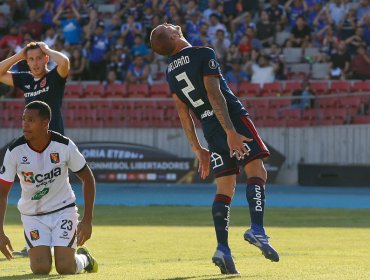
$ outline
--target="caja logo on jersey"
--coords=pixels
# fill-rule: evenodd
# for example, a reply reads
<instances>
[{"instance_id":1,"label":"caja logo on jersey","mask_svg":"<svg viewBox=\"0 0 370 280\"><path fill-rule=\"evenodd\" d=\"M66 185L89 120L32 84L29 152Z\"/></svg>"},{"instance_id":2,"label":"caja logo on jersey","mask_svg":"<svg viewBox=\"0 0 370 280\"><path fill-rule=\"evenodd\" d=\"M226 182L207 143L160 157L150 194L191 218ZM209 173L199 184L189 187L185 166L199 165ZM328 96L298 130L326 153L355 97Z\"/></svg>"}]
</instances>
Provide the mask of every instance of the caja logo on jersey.
<instances>
[{"instance_id":1,"label":"caja logo on jersey","mask_svg":"<svg viewBox=\"0 0 370 280\"><path fill-rule=\"evenodd\" d=\"M40 238L39 231L37 230L33 230L31 231L30 232L30 237L32 241L35 241L39 239Z\"/></svg>"},{"instance_id":2,"label":"caja logo on jersey","mask_svg":"<svg viewBox=\"0 0 370 280\"><path fill-rule=\"evenodd\" d=\"M55 164L60 162L59 153L50 153L51 164L52 163L54 163Z\"/></svg>"},{"instance_id":3,"label":"caja logo on jersey","mask_svg":"<svg viewBox=\"0 0 370 280\"><path fill-rule=\"evenodd\" d=\"M46 185L52 183L55 179L57 177L61 175L61 169L62 168L58 167L48 172L50 173L42 174L36 174L35 176L33 172L22 172L23 178L26 183L39 183L35 186L38 187L42 185Z\"/></svg>"}]
</instances>

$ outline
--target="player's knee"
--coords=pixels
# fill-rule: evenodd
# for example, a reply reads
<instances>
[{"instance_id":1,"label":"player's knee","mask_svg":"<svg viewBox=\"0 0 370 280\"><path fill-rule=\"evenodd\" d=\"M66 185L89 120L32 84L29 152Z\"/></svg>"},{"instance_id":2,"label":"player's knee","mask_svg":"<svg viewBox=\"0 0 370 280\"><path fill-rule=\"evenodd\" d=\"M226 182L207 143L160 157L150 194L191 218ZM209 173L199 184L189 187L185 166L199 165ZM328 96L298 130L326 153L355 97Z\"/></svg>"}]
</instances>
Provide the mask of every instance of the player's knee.
<instances>
[{"instance_id":1,"label":"player's knee","mask_svg":"<svg viewBox=\"0 0 370 280\"><path fill-rule=\"evenodd\" d=\"M31 264L31 269L34 274L41 275L48 275L50 273L51 269L51 263L46 263L44 264Z\"/></svg>"},{"instance_id":2,"label":"player's knee","mask_svg":"<svg viewBox=\"0 0 370 280\"><path fill-rule=\"evenodd\" d=\"M58 274L62 275L71 274L75 274L76 272L76 270L75 263L71 264L72 263L56 263L56 267L55 267Z\"/></svg>"}]
</instances>

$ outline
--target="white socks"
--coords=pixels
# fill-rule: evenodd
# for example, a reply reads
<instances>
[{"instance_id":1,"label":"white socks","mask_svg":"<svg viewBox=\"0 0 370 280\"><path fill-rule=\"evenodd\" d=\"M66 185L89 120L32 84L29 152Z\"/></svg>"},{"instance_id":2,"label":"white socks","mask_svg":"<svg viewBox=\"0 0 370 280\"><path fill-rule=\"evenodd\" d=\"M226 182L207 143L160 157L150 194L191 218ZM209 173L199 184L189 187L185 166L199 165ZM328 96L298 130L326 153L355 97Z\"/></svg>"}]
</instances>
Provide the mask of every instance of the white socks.
<instances>
[{"instance_id":1,"label":"white socks","mask_svg":"<svg viewBox=\"0 0 370 280\"><path fill-rule=\"evenodd\" d=\"M84 269L89 263L87 256L82 254L77 254L75 255L76 267L76 274L82 273Z\"/></svg>"}]
</instances>

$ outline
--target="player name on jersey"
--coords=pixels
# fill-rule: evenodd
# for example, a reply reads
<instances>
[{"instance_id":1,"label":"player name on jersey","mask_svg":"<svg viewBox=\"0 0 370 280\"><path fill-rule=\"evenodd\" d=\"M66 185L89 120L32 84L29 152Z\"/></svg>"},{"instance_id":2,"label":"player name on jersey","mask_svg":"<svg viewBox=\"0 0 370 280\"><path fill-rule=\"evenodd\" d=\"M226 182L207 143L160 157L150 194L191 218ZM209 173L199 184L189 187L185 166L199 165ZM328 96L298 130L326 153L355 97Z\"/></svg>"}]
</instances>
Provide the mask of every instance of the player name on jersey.
<instances>
[{"instance_id":1,"label":"player name on jersey","mask_svg":"<svg viewBox=\"0 0 370 280\"><path fill-rule=\"evenodd\" d=\"M181 57L171 62L168 66L168 73L175 69L179 67L187 64L190 63L190 59L189 56L181 56Z\"/></svg>"}]
</instances>

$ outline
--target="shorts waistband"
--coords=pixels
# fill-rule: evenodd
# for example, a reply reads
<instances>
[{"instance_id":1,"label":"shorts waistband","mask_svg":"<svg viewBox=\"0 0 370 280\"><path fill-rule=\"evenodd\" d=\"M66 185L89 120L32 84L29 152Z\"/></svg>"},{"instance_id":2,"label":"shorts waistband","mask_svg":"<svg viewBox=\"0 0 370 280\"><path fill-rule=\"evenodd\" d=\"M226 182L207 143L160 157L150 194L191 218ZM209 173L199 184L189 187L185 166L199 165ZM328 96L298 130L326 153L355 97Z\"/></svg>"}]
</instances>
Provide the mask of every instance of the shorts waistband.
<instances>
[{"instance_id":1,"label":"shorts waistband","mask_svg":"<svg viewBox=\"0 0 370 280\"><path fill-rule=\"evenodd\" d=\"M37 214L33 216L41 216L54 213L68 208L75 207L76 205L76 203L74 202L72 203L67 205L63 207L49 212Z\"/></svg>"}]
</instances>

